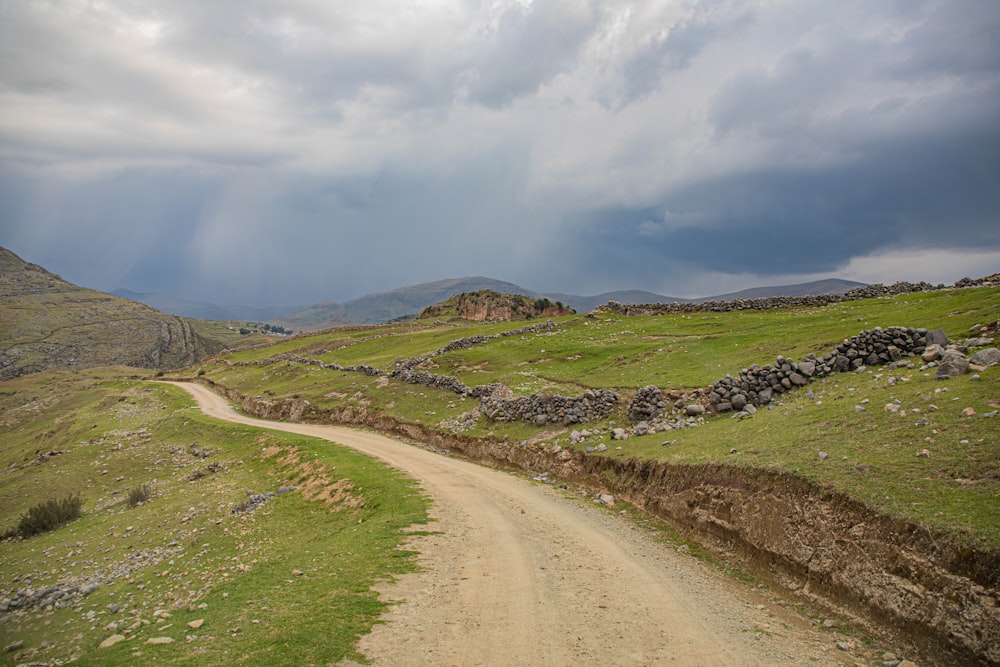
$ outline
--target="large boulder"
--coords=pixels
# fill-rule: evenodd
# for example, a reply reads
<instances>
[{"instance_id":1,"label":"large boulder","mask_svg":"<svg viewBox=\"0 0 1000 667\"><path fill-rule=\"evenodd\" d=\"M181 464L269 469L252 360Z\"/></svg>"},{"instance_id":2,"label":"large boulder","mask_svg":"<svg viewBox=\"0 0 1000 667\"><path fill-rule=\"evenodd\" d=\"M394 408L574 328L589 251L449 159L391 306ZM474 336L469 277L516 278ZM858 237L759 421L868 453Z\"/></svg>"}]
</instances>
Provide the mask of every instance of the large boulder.
<instances>
[{"instance_id":1,"label":"large boulder","mask_svg":"<svg viewBox=\"0 0 1000 667\"><path fill-rule=\"evenodd\" d=\"M935 377L938 379L944 379L961 376L969 372L969 360L960 351L950 349L945 351L939 363Z\"/></svg>"},{"instance_id":2,"label":"large boulder","mask_svg":"<svg viewBox=\"0 0 1000 667\"><path fill-rule=\"evenodd\" d=\"M985 367L1000 364L1000 349L993 347L980 350L974 354L969 359L970 363Z\"/></svg>"}]
</instances>

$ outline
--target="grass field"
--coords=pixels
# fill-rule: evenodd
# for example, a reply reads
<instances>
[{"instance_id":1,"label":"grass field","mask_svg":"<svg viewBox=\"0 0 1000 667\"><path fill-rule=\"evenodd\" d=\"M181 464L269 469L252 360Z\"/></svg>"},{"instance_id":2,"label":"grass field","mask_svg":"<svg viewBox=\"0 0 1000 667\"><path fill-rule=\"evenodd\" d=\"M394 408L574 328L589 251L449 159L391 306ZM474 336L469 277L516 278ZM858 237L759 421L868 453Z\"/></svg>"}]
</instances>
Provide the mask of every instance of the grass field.
<instances>
[{"instance_id":1,"label":"grass field","mask_svg":"<svg viewBox=\"0 0 1000 667\"><path fill-rule=\"evenodd\" d=\"M627 425L623 409L592 428L603 428L609 456L657 458L682 464L715 461L787 471L845 492L877 509L942 529L958 531L985 546L1000 548L1000 419L980 417L997 409L1000 393L998 368L987 369L978 381L966 376L948 381L934 380L932 370L872 368L861 374L839 374L783 396L780 403L741 423L726 416L712 417L705 426L666 436L658 434L611 442L605 432L612 425ZM457 377L470 387L500 381L520 395L544 391L575 395L589 387L615 388L626 400L637 388L651 383L664 389L691 390L755 363L771 363L778 354L796 358L830 350L843 339L876 326L942 327L953 340L971 336L970 328L1000 319L1000 288L977 288L912 294L850 302L818 308L628 317L602 313L559 318L554 331L501 338L431 358L417 368ZM446 430L442 422L473 409L475 402L445 391L287 362L260 366L229 366L225 362L262 360L281 350L343 365L365 363L390 371L393 361L432 352L457 338L518 328L517 322L504 325L431 326L420 324L345 333L329 332L286 341L276 348L231 353L205 367L208 378L249 395L304 398L319 409L348 405L372 415L388 415L400 421ZM498 435L516 441L531 439L568 445L567 429L494 422L481 418L469 435ZM977 417L961 417L964 408L973 408ZM899 407L887 412L884 406L897 401Z\"/></svg>"},{"instance_id":2,"label":"grass field","mask_svg":"<svg viewBox=\"0 0 1000 667\"><path fill-rule=\"evenodd\" d=\"M183 391L162 384L114 379L115 368L93 374L41 374L0 385L0 406L6 435L0 457L0 527L9 529L32 504L78 491L84 499L83 516L65 527L27 540L0 542L0 588L5 598L19 590L102 582L98 589L65 608L21 610L0 615L0 644L22 641L32 660L75 660L74 664L131 665L140 660L166 665L241 664L328 664L353 655L353 643L374 624L384 608L370 588L379 579L414 569L413 553L401 548L408 527L426 522L427 503L412 483L380 463L324 441L222 423L203 417ZM257 494L276 491L282 483L299 489L273 498L249 512L233 514L231 509L247 500L250 489ZM154 497L144 505L129 507L127 492L148 482ZM108 648L99 648L100 642L118 633L128 638ZM169 636L173 643L149 646L147 639Z\"/></svg>"}]
</instances>

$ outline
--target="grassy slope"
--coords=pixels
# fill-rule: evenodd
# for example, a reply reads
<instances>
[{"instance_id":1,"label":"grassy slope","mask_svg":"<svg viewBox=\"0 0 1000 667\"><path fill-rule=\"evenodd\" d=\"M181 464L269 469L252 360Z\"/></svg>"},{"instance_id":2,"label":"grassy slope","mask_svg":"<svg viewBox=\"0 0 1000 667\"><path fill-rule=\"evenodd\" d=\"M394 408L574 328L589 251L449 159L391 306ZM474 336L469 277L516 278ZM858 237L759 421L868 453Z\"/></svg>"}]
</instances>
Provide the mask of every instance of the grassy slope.
<instances>
[{"instance_id":1,"label":"grassy slope","mask_svg":"<svg viewBox=\"0 0 1000 667\"><path fill-rule=\"evenodd\" d=\"M933 373L873 368L860 375L840 375L812 385L813 399L803 390L782 397L782 404L743 423L724 417L711 418L706 426L667 436L660 434L609 444L608 455L653 457L678 462L724 461L791 471L846 492L872 506L929 525L963 531L1000 549L1000 486L998 420L960 417L960 410L971 406L979 415L997 408L999 369L989 368L978 383L967 376L946 382L933 380ZM778 354L795 357L827 352L841 340L868 328L898 325L944 329L955 340L966 337L972 325L995 321L1000 315L1000 288L978 288L857 301L822 308L621 318L605 314L560 318L558 332L504 338L436 357L421 367L436 373L455 375L471 386L500 380L522 395L545 390L575 395L585 387L611 387L627 396L646 383L677 390L701 387L753 363L771 363ZM300 396L319 408L345 406L439 428L440 421L470 410L476 402L446 392L364 376L284 363L258 367L207 366L209 378L250 395ZM387 370L394 360L430 352L459 337L503 330L502 326L430 328L421 325L368 331L332 332L284 342L275 349L225 355L227 361L260 360L281 349L343 364L367 363ZM493 433L513 439L557 440L566 447L565 430L481 421L471 435ZM883 405L899 399L901 412L884 412ZM626 422L621 413L597 426ZM931 420L928 426L915 425L922 416ZM890 374L899 380L893 387L886 383ZM865 413L854 412L865 398ZM931 457L915 456L926 447ZM661 446L666 437L675 444Z\"/></svg>"},{"instance_id":2,"label":"grassy slope","mask_svg":"<svg viewBox=\"0 0 1000 667\"><path fill-rule=\"evenodd\" d=\"M33 588L50 585L72 575L105 576L111 570L144 561L148 565L106 584L71 608L0 614L0 645L23 639L28 650L50 641L52 645L30 657L35 660L79 658L76 664L134 664L137 658L163 664L327 664L352 655L352 644L375 623L383 607L370 588L378 579L414 568L413 554L397 548L408 526L426 522L426 501L411 482L377 462L322 441L216 422L202 416L184 392L170 386L113 379L114 371L85 374L40 374L0 384L0 413L5 433L0 465L0 527L10 528L27 508L43 500L79 490L84 498L84 516L67 526L30 540L0 542L0 589L4 598L30 581ZM303 490L274 498L242 518L229 513L252 489L261 494L284 484L299 484ZM145 506L129 508L124 499L129 489L151 481L157 496ZM329 505L306 496L305 488L342 490L342 498ZM98 642L138 621L128 640L108 649L98 649ZM189 482L186 477L213 462L225 469ZM176 642L165 646L145 645L147 637L171 636ZM213 454L202 460L189 451L194 440ZM35 464L37 452L63 451L46 462ZM203 618L202 628L189 629L187 622ZM116 615L107 610L111 602L123 606ZM157 609L168 610L169 618L154 616ZM137 553L153 561L136 560Z\"/></svg>"}]
</instances>

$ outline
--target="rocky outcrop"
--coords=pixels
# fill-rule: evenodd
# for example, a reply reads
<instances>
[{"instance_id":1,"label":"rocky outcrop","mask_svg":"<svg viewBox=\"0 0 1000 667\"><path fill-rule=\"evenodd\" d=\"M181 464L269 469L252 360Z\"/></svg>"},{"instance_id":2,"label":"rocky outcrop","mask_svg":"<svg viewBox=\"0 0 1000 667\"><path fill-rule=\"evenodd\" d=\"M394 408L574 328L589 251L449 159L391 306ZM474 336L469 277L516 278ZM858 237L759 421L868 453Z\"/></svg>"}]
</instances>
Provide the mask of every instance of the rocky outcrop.
<instances>
[{"instance_id":1,"label":"rocky outcrop","mask_svg":"<svg viewBox=\"0 0 1000 667\"><path fill-rule=\"evenodd\" d=\"M555 317L575 314L574 310L558 302L553 303L547 298L534 299L520 294L505 294L491 290L482 290L457 294L442 302L423 309L417 319L425 319L449 317L474 321L497 322L528 320L544 317Z\"/></svg>"}]
</instances>

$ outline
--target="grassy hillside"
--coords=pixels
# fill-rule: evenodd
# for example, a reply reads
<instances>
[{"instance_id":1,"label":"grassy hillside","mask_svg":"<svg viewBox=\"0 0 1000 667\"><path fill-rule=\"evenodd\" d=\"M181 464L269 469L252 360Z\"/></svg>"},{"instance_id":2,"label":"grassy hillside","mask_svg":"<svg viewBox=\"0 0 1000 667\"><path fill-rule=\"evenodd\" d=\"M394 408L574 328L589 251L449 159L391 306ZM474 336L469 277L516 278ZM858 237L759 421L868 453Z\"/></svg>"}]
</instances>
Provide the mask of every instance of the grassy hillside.
<instances>
[{"instance_id":1,"label":"grassy hillside","mask_svg":"<svg viewBox=\"0 0 1000 667\"><path fill-rule=\"evenodd\" d=\"M140 660L159 665L245 664L293 665L334 663L353 654L352 643L374 623L384 608L370 588L377 580L414 568L413 554L397 548L408 525L425 522L427 504L412 483L378 462L317 440L223 423L203 417L183 391L167 385L115 379L129 370L119 368L87 373L43 373L0 384L0 418L5 436L0 453L0 531L17 526L18 518L39 502L79 492L83 500L83 517L55 531L28 539L0 541L0 600L19 599L18 591L66 591L68 605L43 603L0 613L0 645L23 644L2 659L50 664L131 665ZM299 488L284 495L276 495L250 511L233 513L249 496L276 492L282 484ZM128 495L147 484L153 497L142 505L129 506ZM107 649L98 645L115 634L124 638ZM169 637L173 643L152 646L147 639Z\"/></svg>"},{"instance_id":2,"label":"grassy hillside","mask_svg":"<svg viewBox=\"0 0 1000 667\"><path fill-rule=\"evenodd\" d=\"M142 304L76 286L36 265L26 263L10 251L0 247L0 380L45 370L67 368L84 368L115 364L147 368L176 368L191 364L223 348L220 342L206 338L192 327L190 322L179 317L162 313Z\"/></svg>"},{"instance_id":3,"label":"grassy hillside","mask_svg":"<svg viewBox=\"0 0 1000 667\"><path fill-rule=\"evenodd\" d=\"M980 417L997 409L999 369L990 367L977 381L969 375L948 381L935 381L931 370L873 368L859 374L836 375L781 397L780 403L742 422L721 415L694 429L612 441L609 427L628 425L623 405L637 388L651 383L664 389L693 390L749 365L772 363L778 354L795 358L828 351L845 338L874 327L907 326L944 329L954 339L965 339L973 326L994 322L1000 314L1000 287L916 293L812 308L623 318L606 313L559 318L553 331L500 338L430 357L415 369L456 377L471 387L500 381L519 395L550 391L575 396L587 388L613 388L623 396L617 414L588 428L599 431L583 443L570 444L566 428L495 422L476 415L468 437L488 435L577 447L607 445L606 456L659 458L675 462L721 461L792 472L845 492L875 508L931 526L960 531L993 547L1000 547L1000 475L997 419ZM344 366L366 364L390 371L396 361L431 353L459 338L513 330L520 324L455 326L424 322L369 330L337 331L291 339L272 348L226 354L204 368L207 378L246 395L307 400L314 412L349 410L355 419L372 420L383 416L449 433L460 416L473 410L478 401L442 390L288 361L261 363L281 352ZM977 417L962 417L963 409L972 408Z\"/></svg>"}]
</instances>

